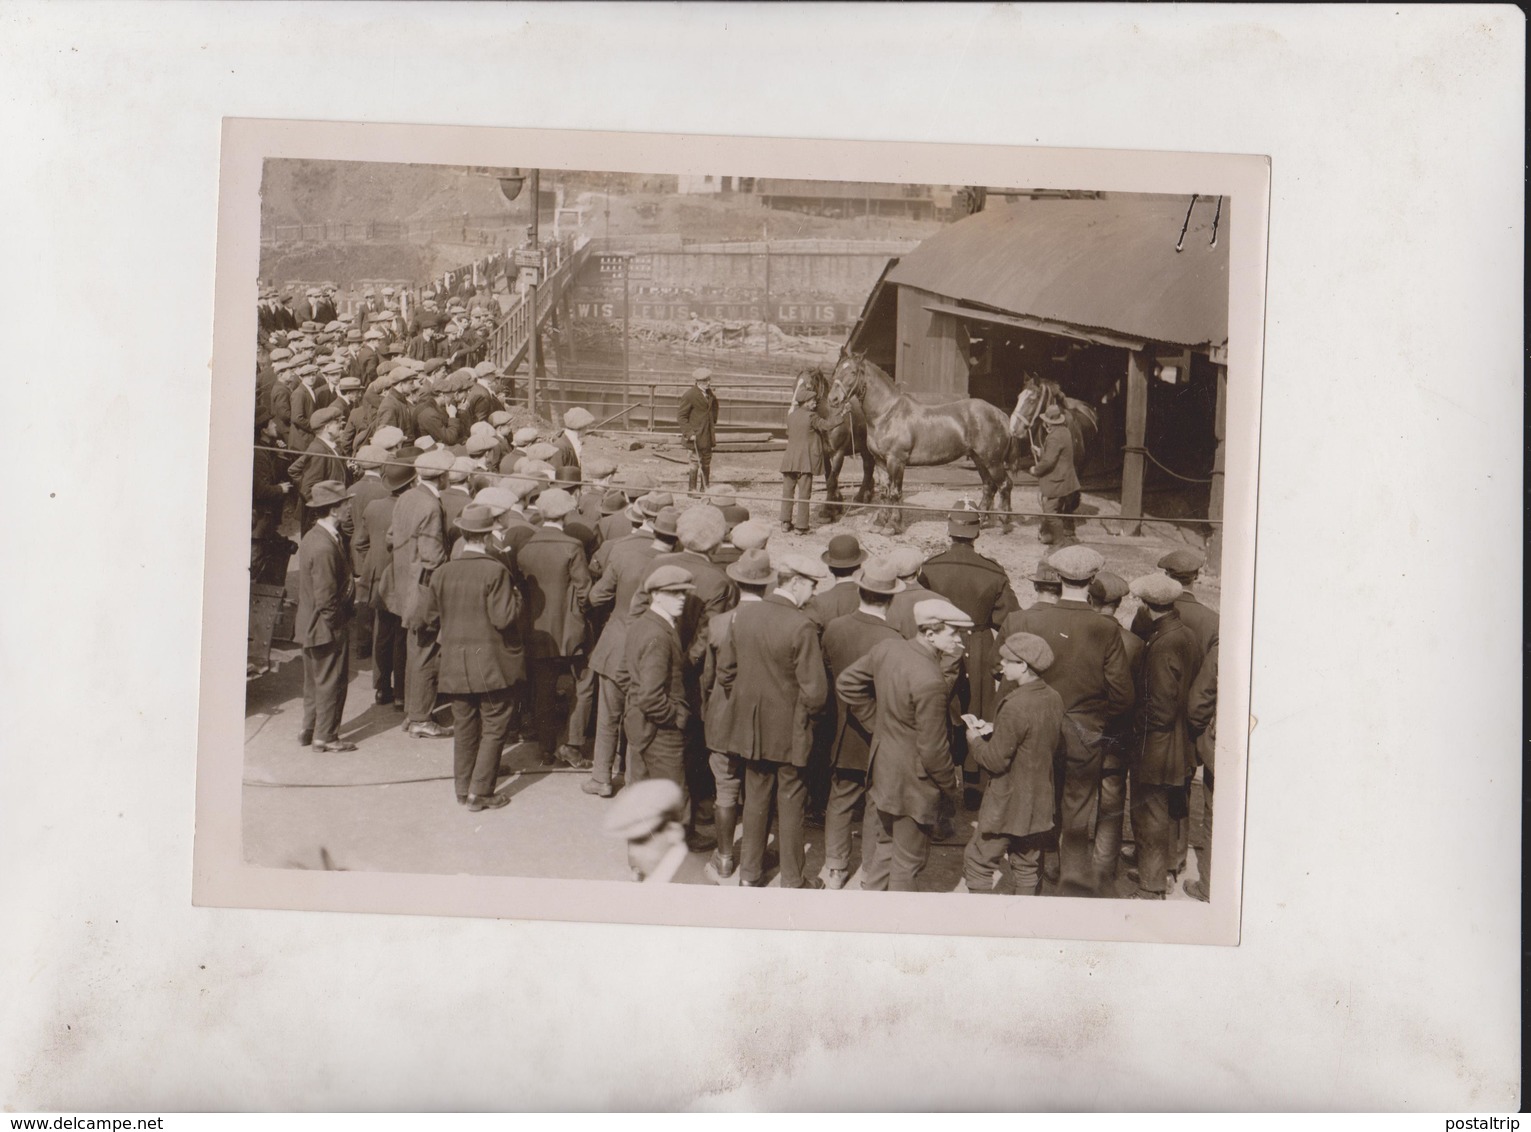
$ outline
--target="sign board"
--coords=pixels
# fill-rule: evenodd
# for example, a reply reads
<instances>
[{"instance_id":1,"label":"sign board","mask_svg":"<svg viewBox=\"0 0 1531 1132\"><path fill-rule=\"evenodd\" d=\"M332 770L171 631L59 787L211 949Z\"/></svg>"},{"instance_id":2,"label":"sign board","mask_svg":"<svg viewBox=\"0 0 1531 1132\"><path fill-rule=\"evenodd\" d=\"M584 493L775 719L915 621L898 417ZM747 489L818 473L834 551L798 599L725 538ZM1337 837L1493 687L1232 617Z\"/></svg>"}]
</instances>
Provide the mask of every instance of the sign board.
<instances>
[{"instance_id":1,"label":"sign board","mask_svg":"<svg viewBox=\"0 0 1531 1132\"><path fill-rule=\"evenodd\" d=\"M694 311L700 319L714 321L760 321L765 319L768 311L772 322L783 326L849 326L857 320L861 311L861 304L839 302L774 300L768 306L761 302L684 299L656 301L636 299L630 303L630 317L646 320L688 321ZM573 297L575 318L619 319L622 315L622 296L604 291L580 289Z\"/></svg>"},{"instance_id":2,"label":"sign board","mask_svg":"<svg viewBox=\"0 0 1531 1132\"><path fill-rule=\"evenodd\" d=\"M540 268L542 264L542 256L539 250L533 249L516 249L513 254L514 263L519 268Z\"/></svg>"},{"instance_id":3,"label":"sign board","mask_svg":"<svg viewBox=\"0 0 1531 1132\"><path fill-rule=\"evenodd\" d=\"M653 263L653 256L648 254L623 255L619 254L603 254L598 257L600 273L604 276L622 278L625 260L627 264L627 277L634 281L652 279Z\"/></svg>"}]
</instances>

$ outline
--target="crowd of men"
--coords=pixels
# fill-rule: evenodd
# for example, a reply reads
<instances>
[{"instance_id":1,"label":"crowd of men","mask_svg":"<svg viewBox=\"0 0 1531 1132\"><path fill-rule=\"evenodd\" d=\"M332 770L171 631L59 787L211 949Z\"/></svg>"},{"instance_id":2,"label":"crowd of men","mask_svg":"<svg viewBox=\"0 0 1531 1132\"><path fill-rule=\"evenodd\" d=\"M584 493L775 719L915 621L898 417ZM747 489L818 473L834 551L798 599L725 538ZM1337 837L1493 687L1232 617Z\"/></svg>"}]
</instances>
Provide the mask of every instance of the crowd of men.
<instances>
[{"instance_id":1,"label":"crowd of men","mask_svg":"<svg viewBox=\"0 0 1531 1132\"><path fill-rule=\"evenodd\" d=\"M858 823L862 889L913 890L934 841L950 840L964 812L974 815L962 882L968 893L1114 895L1124 866L1138 898L1163 899L1186 866L1191 777L1201 765L1210 830L1218 615L1193 595L1203 556L1180 548L1129 585L1093 549L1065 538L1028 579L1039 600L1023 610L1004 567L976 550L981 515L965 508L949 515L950 548L929 558L907 545L870 558L853 535L838 534L819 557L771 550L772 528L727 494L707 491L716 406L704 371L686 395L681 427L693 455L690 491L677 495L584 449L592 414L571 408L553 437L530 425L515 429L505 376L464 347L484 315L458 299L405 321L385 293L373 311L262 332L258 359L252 575L281 585L297 529L296 635L304 661L304 744L321 753L356 749L340 732L352 658L371 661L375 703L399 711L408 736L453 739L456 800L473 813L508 804L496 790L502 752L516 740L536 742L545 763L587 770L584 793L610 801L607 828L629 839L635 876L668 879L690 866L697 879L762 886L772 876L771 833L782 887L843 889L854 874ZM803 850L808 825L821 823L827 861L820 876L807 875ZM803 500L795 488L783 503L782 527L795 527ZM1210 851L1188 893L1208 899ZM1141 606L1129 629L1116 616L1129 591ZM1125 817L1130 814L1134 860L1123 858Z\"/></svg>"}]
</instances>

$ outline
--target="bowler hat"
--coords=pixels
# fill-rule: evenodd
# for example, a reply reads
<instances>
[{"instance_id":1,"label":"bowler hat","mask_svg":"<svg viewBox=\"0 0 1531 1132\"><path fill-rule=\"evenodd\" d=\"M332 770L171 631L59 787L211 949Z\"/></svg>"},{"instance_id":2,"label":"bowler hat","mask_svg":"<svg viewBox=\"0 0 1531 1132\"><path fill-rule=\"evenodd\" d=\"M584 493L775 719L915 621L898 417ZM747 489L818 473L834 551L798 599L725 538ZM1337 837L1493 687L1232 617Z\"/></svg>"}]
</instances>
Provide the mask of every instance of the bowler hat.
<instances>
[{"instance_id":1,"label":"bowler hat","mask_svg":"<svg viewBox=\"0 0 1531 1132\"><path fill-rule=\"evenodd\" d=\"M822 561L831 568L852 568L866 561L866 554L855 535L841 534L831 538L827 548L821 555Z\"/></svg>"}]
</instances>

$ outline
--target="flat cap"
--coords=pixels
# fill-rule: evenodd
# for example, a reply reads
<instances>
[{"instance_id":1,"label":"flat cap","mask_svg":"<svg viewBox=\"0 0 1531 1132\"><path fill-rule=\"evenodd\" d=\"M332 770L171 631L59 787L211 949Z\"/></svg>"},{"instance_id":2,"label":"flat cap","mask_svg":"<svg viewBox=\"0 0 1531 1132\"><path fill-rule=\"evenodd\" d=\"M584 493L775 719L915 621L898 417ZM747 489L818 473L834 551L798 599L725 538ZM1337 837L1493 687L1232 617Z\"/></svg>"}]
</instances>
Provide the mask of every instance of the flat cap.
<instances>
[{"instance_id":1,"label":"flat cap","mask_svg":"<svg viewBox=\"0 0 1531 1132\"><path fill-rule=\"evenodd\" d=\"M479 470L477 464L469 456L459 456L454 459L450 472L452 482L460 482L466 479L473 472Z\"/></svg>"},{"instance_id":2,"label":"flat cap","mask_svg":"<svg viewBox=\"0 0 1531 1132\"><path fill-rule=\"evenodd\" d=\"M354 459L357 465L363 470L378 468L388 457L387 451L373 444L366 444L356 452Z\"/></svg>"},{"instance_id":3,"label":"flat cap","mask_svg":"<svg viewBox=\"0 0 1531 1132\"><path fill-rule=\"evenodd\" d=\"M498 438L492 431L488 434L480 433L474 433L469 436L465 444L466 451L470 454L475 455L498 448L499 444Z\"/></svg>"},{"instance_id":4,"label":"flat cap","mask_svg":"<svg viewBox=\"0 0 1531 1132\"><path fill-rule=\"evenodd\" d=\"M512 416L507 410L496 410L489 415L488 422L497 429L502 426L509 424L512 420Z\"/></svg>"},{"instance_id":5,"label":"flat cap","mask_svg":"<svg viewBox=\"0 0 1531 1132\"><path fill-rule=\"evenodd\" d=\"M941 624L963 629L972 628L974 623L962 610L947 600L939 598L932 598L915 602L913 609L913 618L917 626Z\"/></svg>"},{"instance_id":6,"label":"flat cap","mask_svg":"<svg viewBox=\"0 0 1531 1132\"><path fill-rule=\"evenodd\" d=\"M651 593L657 591L689 591L695 589L694 576L691 571L677 565L665 564L654 569L643 582L640 587L642 593Z\"/></svg>"},{"instance_id":7,"label":"flat cap","mask_svg":"<svg viewBox=\"0 0 1531 1132\"><path fill-rule=\"evenodd\" d=\"M518 447L526 448L528 446L536 443L539 437L539 430L533 426L524 426L515 430L512 437L513 443Z\"/></svg>"},{"instance_id":8,"label":"flat cap","mask_svg":"<svg viewBox=\"0 0 1531 1132\"><path fill-rule=\"evenodd\" d=\"M704 503L691 506L680 514L676 527L678 539L684 549L706 555L722 542L726 529L723 513L717 508Z\"/></svg>"},{"instance_id":9,"label":"flat cap","mask_svg":"<svg viewBox=\"0 0 1531 1132\"><path fill-rule=\"evenodd\" d=\"M417 449L422 452L433 449L437 447L437 443L433 437L427 434L416 437L414 443Z\"/></svg>"},{"instance_id":10,"label":"flat cap","mask_svg":"<svg viewBox=\"0 0 1531 1132\"><path fill-rule=\"evenodd\" d=\"M449 363L448 359L440 357L435 357L425 361L422 368L424 373L428 374L432 374L447 367Z\"/></svg>"},{"instance_id":11,"label":"flat cap","mask_svg":"<svg viewBox=\"0 0 1531 1132\"><path fill-rule=\"evenodd\" d=\"M537 507L549 520L560 520L576 509L577 503L573 495L560 488L552 488L542 493L538 498Z\"/></svg>"},{"instance_id":12,"label":"flat cap","mask_svg":"<svg viewBox=\"0 0 1531 1132\"><path fill-rule=\"evenodd\" d=\"M285 347L278 347L271 350L269 356L270 360L275 361L291 358L292 354L291 350Z\"/></svg>"},{"instance_id":13,"label":"flat cap","mask_svg":"<svg viewBox=\"0 0 1531 1132\"><path fill-rule=\"evenodd\" d=\"M1176 548L1162 557L1157 564L1160 569L1174 575L1191 575L1200 571L1205 564L1205 555L1199 551L1192 548Z\"/></svg>"},{"instance_id":14,"label":"flat cap","mask_svg":"<svg viewBox=\"0 0 1531 1132\"><path fill-rule=\"evenodd\" d=\"M566 411L563 417L564 427L571 430L582 430L588 428L595 423L595 418L589 411L578 405Z\"/></svg>"},{"instance_id":15,"label":"flat cap","mask_svg":"<svg viewBox=\"0 0 1531 1132\"><path fill-rule=\"evenodd\" d=\"M1089 586L1089 594L1101 603L1106 604L1120 601L1130 591L1127 582L1117 574L1103 570L1096 574Z\"/></svg>"},{"instance_id":16,"label":"flat cap","mask_svg":"<svg viewBox=\"0 0 1531 1132\"><path fill-rule=\"evenodd\" d=\"M896 546L889 551L886 557L897 574L901 578L907 578L917 575L924 566L924 558L918 549L906 546Z\"/></svg>"},{"instance_id":17,"label":"flat cap","mask_svg":"<svg viewBox=\"0 0 1531 1132\"><path fill-rule=\"evenodd\" d=\"M587 480L601 479L616 474L616 464L607 458L593 456L583 461L583 472Z\"/></svg>"},{"instance_id":18,"label":"flat cap","mask_svg":"<svg viewBox=\"0 0 1531 1132\"><path fill-rule=\"evenodd\" d=\"M698 382L706 380L710 380L713 375L711 370L705 366L695 368L692 373L693 382Z\"/></svg>"},{"instance_id":19,"label":"flat cap","mask_svg":"<svg viewBox=\"0 0 1531 1132\"><path fill-rule=\"evenodd\" d=\"M481 435L494 438L498 441L498 437L493 425L486 420L479 420L472 423L469 430L469 436Z\"/></svg>"},{"instance_id":20,"label":"flat cap","mask_svg":"<svg viewBox=\"0 0 1531 1132\"><path fill-rule=\"evenodd\" d=\"M1047 561L1063 580L1078 583L1087 582L1096 575L1104 565L1104 558L1095 550L1079 544L1072 544L1059 549L1048 557Z\"/></svg>"},{"instance_id":21,"label":"flat cap","mask_svg":"<svg viewBox=\"0 0 1531 1132\"><path fill-rule=\"evenodd\" d=\"M326 424L342 419L342 411L337 405L329 405L314 412L309 419L310 425L316 430Z\"/></svg>"},{"instance_id":22,"label":"flat cap","mask_svg":"<svg viewBox=\"0 0 1531 1132\"><path fill-rule=\"evenodd\" d=\"M672 820L679 821L682 816L683 792L677 784L667 778L649 778L624 787L612 802L603 819L603 830L609 836L631 840L648 837Z\"/></svg>"},{"instance_id":23,"label":"flat cap","mask_svg":"<svg viewBox=\"0 0 1531 1132\"><path fill-rule=\"evenodd\" d=\"M1053 665L1054 655L1048 643L1041 637L1031 633L1021 632L1008 636L999 648L1000 656L1007 660L1025 662L1033 671L1044 672Z\"/></svg>"},{"instance_id":24,"label":"flat cap","mask_svg":"<svg viewBox=\"0 0 1531 1132\"><path fill-rule=\"evenodd\" d=\"M450 471L455 459L454 455L444 447L435 446L417 456L414 462L415 469L428 475L438 475Z\"/></svg>"},{"instance_id":25,"label":"flat cap","mask_svg":"<svg viewBox=\"0 0 1531 1132\"><path fill-rule=\"evenodd\" d=\"M809 555L796 552L788 552L780 557L777 564L784 581L787 574L805 577L815 581L823 580L830 576L828 569L822 561Z\"/></svg>"},{"instance_id":26,"label":"flat cap","mask_svg":"<svg viewBox=\"0 0 1531 1132\"><path fill-rule=\"evenodd\" d=\"M362 388L362 381L357 376L344 376L337 384L337 388L342 391L352 391Z\"/></svg>"},{"instance_id":27,"label":"flat cap","mask_svg":"<svg viewBox=\"0 0 1531 1132\"><path fill-rule=\"evenodd\" d=\"M486 507L496 517L515 507L519 501L519 497L512 492L500 486L492 486L480 490L473 498L473 503Z\"/></svg>"},{"instance_id":28,"label":"flat cap","mask_svg":"<svg viewBox=\"0 0 1531 1132\"><path fill-rule=\"evenodd\" d=\"M372 437L371 443L387 450L393 450L405 440L403 431L396 426L389 425L378 429Z\"/></svg>"},{"instance_id":29,"label":"flat cap","mask_svg":"<svg viewBox=\"0 0 1531 1132\"><path fill-rule=\"evenodd\" d=\"M1130 592L1147 604L1159 606L1171 605L1185 591L1180 583L1166 574L1157 573L1143 576L1133 580L1130 585Z\"/></svg>"},{"instance_id":30,"label":"flat cap","mask_svg":"<svg viewBox=\"0 0 1531 1132\"><path fill-rule=\"evenodd\" d=\"M543 443L536 443L526 449L526 456L533 460L547 462L558 453L557 447L551 444Z\"/></svg>"},{"instance_id":31,"label":"flat cap","mask_svg":"<svg viewBox=\"0 0 1531 1132\"><path fill-rule=\"evenodd\" d=\"M765 521L751 519L738 524L730 534L730 540L735 547L744 550L764 548L768 542L771 531L770 527Z\"/></svg>"},{"instance_id":32,"label":"flat cap","mask_svg":"<svg viewBox=\"0 0 1531 1132\"><path fill-rule=\"evenodd\" d=\"M497 374L498 370L496 366L492 361L485 360L472 367L472 371L476 378L486 376Z\"/></svg>"}]
</instances>

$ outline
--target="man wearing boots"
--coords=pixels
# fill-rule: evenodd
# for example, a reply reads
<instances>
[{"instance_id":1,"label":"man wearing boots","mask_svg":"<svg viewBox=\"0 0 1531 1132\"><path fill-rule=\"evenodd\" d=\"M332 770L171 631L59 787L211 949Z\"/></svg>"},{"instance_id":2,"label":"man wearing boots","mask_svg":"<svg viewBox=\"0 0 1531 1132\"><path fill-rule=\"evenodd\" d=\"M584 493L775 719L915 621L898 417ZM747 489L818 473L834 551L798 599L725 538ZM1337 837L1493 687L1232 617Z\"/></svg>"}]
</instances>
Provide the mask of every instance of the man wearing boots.
<instances>
[{"instance_id":1,"label":"man wearing boots","mask_svg":"<svg viewBox=\"0 0 1531 1132\"><path fill-rule=\"evenodd\" d=\"M1044 544L1069 543L1075 540L1075 520L1068 517L1076 511L1080 502L1080 485L1076 472L1072 438L1062 407L1053 404L1042 416L1046 434L1042 449L1030 471L1036 478L1044 517L1039 530L1039 541Z\"/></svg>"},{"instance_id":2,"label":"man wearing boots","mask_svg":"<svg viewBox=\"0 0 1531 1132\"><path fill-rule=\"evenodd\" d=\"M719 411L718 399L711 389L712 372L704 366L693 370L693 386L682 394L677 409L677 422L690 458L687 492L695 492L710 483L710 462L715 440L715 429Z\"/></svg>"}]
</instances>

